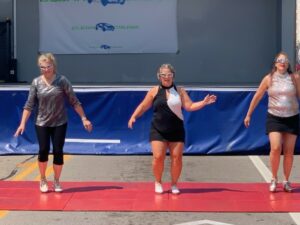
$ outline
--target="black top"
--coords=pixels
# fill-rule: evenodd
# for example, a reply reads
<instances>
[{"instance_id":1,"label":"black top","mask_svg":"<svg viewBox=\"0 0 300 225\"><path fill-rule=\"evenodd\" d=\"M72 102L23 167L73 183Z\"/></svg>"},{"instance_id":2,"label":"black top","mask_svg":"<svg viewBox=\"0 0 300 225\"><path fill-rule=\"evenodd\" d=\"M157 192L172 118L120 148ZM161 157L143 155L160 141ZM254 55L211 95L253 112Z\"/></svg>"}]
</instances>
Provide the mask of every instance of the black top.
<instances>
[{"instance_id":1,"label":"black top","mask_svg":"<svg viewBox=\"0 0 300 225\"><path fill-rule=\"evenodd\" d=\"M167 100L166 89L170 89L173 88L177 91L176 87L172 85L171 87L164 87L160 84L158 91L158 92L153 101L153 110L152 127L162 134L176 133L177 132L181 133L184 131L184 127L183 120L178 117L170 108L167 102ZM177 107L181 107L181 104L180 106Z\"/></svg>"}]
</instances>

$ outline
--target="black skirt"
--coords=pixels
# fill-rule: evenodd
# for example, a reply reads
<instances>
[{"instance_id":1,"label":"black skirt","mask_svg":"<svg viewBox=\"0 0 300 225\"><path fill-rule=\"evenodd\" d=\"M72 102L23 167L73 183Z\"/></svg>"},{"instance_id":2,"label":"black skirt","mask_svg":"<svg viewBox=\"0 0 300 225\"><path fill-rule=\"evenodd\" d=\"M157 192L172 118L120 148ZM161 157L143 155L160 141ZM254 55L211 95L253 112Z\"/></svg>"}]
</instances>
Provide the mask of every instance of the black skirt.
<instances>
[{"instance_id":1,"label":"black skirt","mask_svg":"<svg viewBox=\"0 0 300 225\"><path fill-rule=\"evenodd\" d=\"M183 142L184 144L185 138L185 133L184 129L176 130L177 131L166 132L162 132L158 131L155 127L152 126L150 132L150 141L154 141L171 142Z\"/></svg>"},{"instance_id":2,"label":"black skirt","mask_svg":"<svg viewBox=\"0 0 300 225\"><path fill-rule=\"evenodd\" d=\"M299 114L289 117L281 117L275 116L269 113L267 114L266 125L266 134L268 134L271 132L284 132L293 134L298 135L299 133Z\"/></svg>"}]
</instances>

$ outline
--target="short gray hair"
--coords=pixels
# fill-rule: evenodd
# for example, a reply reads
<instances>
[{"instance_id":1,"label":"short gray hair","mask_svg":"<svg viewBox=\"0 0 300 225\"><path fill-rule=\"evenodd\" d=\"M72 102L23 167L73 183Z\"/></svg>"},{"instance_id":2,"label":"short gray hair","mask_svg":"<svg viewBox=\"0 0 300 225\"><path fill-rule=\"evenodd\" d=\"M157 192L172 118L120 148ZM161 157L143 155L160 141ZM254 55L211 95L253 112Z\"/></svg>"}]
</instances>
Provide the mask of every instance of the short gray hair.
<instances>
[{"instance_id":1,"label":"short gray hair","mask_svg":"<svg viewBox=\"0 0 300 225\"><path fill-rule=\"evenodd\" d=\"M160 71L162 68L166 68L169 69L175 76L175 70L173 66L171 64L167 63L166 64L162 64L158 69L157 74L159 77Z\"/></svg>"}]
</instances>

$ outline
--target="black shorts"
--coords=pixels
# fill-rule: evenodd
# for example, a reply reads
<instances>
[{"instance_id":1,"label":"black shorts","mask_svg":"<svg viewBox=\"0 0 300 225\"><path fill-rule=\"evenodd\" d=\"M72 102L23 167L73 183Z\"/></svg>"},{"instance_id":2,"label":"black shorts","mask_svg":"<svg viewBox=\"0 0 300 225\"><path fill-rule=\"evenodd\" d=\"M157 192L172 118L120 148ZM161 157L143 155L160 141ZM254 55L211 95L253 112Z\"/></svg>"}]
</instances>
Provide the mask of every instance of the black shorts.
<instances>
[{"instance_id":1,"label":"black shorts","mask_svg":"<svg viewBox=\"0 0 300 225\"><path fill-rule=\"evenodd\" d=\"M299 114L289 117L281 117L275 116L269 113L267 114L266 125L266 134L268 134L271 132L284 132L293 134L298 135L299 133Z\"/></svg>"},{"instance_id":2,"label":"black shorts","mask_svg":"<svg viewBox=\"0 0 300 225\"><path fill-rule=\"evenodd\" d=\"M153 141L171 142L183 142L184 144L185 138L185 133L184 129L178 130L171 132L165 133L167 132L160 132L155 128L152 125L150 132L150 142Z\"/></svg>"}]
</instances>

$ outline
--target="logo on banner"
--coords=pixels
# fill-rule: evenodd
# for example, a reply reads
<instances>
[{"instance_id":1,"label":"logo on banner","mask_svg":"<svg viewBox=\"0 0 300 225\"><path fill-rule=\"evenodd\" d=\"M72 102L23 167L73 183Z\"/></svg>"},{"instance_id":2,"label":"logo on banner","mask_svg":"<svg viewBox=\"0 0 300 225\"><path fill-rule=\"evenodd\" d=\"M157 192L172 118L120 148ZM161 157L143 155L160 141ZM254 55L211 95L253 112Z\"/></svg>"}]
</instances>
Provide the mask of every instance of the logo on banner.
<instances>
[{"instance_id":1,"label":"logo on banner","mask_svg":"<svg viewBox=\"0 0 300 225\"><path fill-rule=\"evenodd\" d=\"M112 51L115 51L117 49L121 49L124 47L122 46L112 45L105 43L101 43L103 44L90 45L89 48L97 50L97 52L108 53Z\"/></svg>"},{"instance_id":2,"label":"logo on banner","mask_svg":"<svg viewBox=\"0 0 300 225\"><path fill-rule=\"evenodd\" d=\"M110 49L111 49L111 46L110 46L106 44L102 44L100 47L100 48L105 50Z\"/></svg>"},{"instance_id":3,"label":"logo on banner","mask_svg":"<svg viewBox=\"0 0 300 225\"><path fill-rule=\"evenodd\" d=\"M112 25L107 23L99 23L97 24L96 25L96 30L102 30L103 32L108 31L114 31L115 29L116 28Z\"/></svg>"},{"instance_id":4,"label":"logo on banner","mask_svg":"<svg viewBox=\"0 0 300 225\"><path fill-rule=\"evenodd\" d=\"M101 0L101 2L103 5L104 6L108 5L109 4L118 4L123 5L125 2L125 0Z\"/></svg>"},{"instance_id":5,"label":"logo on banner","mask_svg":"<svg viewBox=\"0 0 300 225\"><path fill-rule=\"evenodd\" d=\"M97 23L96 25L88 24L79 24L71 26L70 30L71 29L73 31L81 31L94 30L98 31L99 30L104 32L107 31L127 30L136 30L140 29L139 25L133 24L118 24L114 25L107 23Z\"/></svg>"},{"instance_id":6,"label":"logo on banner","mask_svg":"<svg viewBox=\"0 0 300 225\"><path fill-rule=\"evenodd\" d=\"M101 52L109 52L113 51L117 49L121 49L124 47L122 46L113 45L106 43L100 43L102 42L99 43L94 45L90 45L89 48L94 49Z\"/></svg>"},{"instance_id":7,"label":"logo on banner","mask_svg":"<svg viewBox=\"0 0 300 225\"><path fill-rule=\"evenodd\" d=\"M109 4L118 4L123 5L124 4L126 0L101 0L102 5L105 6ZM88 0L88 3L91 3L95 1L96 0Z\"/></svg>"}]
</instances>

